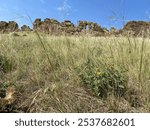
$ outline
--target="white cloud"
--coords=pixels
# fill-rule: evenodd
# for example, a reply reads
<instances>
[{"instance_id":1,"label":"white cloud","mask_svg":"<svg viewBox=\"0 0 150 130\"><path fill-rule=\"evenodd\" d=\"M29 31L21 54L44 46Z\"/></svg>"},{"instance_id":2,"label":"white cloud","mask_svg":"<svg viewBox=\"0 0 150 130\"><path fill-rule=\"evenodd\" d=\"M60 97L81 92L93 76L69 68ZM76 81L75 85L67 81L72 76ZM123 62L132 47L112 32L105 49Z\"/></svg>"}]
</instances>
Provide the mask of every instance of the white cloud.
<instances>
[{"instance_id":1,"label":"white cloud","mask_svg":"<svg viewBox=\"0 0 150 130\"><path fill-rule=\"evenodd\" d=\"M65 14L65 15L69 15L71 13L69 13L72 7L68 4L68 0L64 0L64 1L62 5L63 6L58 7L57 10Z\"/></svg>"}]
</instances>

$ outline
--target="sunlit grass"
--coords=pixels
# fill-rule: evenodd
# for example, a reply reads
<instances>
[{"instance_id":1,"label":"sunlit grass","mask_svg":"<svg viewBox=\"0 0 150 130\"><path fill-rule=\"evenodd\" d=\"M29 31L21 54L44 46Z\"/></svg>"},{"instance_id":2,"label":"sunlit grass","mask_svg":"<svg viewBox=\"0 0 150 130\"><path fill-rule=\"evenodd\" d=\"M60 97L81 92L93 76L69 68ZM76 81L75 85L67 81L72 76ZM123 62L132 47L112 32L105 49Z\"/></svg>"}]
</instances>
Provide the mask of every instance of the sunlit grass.
<instances>
[{"instance_id":1,"label":"sunlit grass","mask_svg":"<svg viewBox=\"0 0 150 130\"><path fill-rule=\"evenodd\" d=\"M16 87L19 92L22 93L21 102L21 107L28 107L27 112L115 112L126 112L135 111L136 109L140 111L141 107L145 109L141 111L146 112L150 111L149 100L150 92L150 39L144 39L144 46L141 38L112 37L97 37L83 36L79 37L71 36L73 37L59 36L61 37L39 34L40 38L44 45L44 49L42 45L37 34L33 33L27 34L27 36L23 36L23 34L19 33L20 36L15 36L11 34L0 34L0 56L6 56L12 64L12 69L6 73L0 71L0 81L6 84L13 83ZM95 95L84 83L80 75L84 73L90 62L91 67L99 68L103 68L108 65L112 65L119 69L122 68L126 70L128 78L128 90L133 89L136 91L133 95L136 96L141 96L143 100L139 101L140 103L139 107L132 109L132 104L128 96L125 99L129 104L130 107L126 110L122 110L124 106L120 108L115 106L115 100L113 97L111 102L108 97L107 103ZM140 92L139 95L136 92ZM116 102L120 102L118 99Z\"/></svg>"}]
</instances>

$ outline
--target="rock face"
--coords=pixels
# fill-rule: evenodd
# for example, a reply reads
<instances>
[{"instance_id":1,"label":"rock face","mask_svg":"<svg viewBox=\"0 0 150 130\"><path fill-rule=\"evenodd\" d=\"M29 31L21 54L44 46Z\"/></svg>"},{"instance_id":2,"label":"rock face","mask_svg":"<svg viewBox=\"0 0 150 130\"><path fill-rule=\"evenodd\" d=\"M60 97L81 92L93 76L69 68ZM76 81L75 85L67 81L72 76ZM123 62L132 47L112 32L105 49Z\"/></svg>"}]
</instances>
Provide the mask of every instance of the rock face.
<instances>
[{"instance_id":1,"label":"rock face","mask_svg":"<svg viewBox=\"0 0 150 130\"><path fill-rule=\"evenodd\" d=\"M19 26L18 25L17 23L13 21L9 21L8 23L4 21L0 21L0 32L4 33L7 32L12 32L17 31Z\"/></svg>"},{"instance_id":2,"label":"rock face","mask_svg":"<svg viewBox=\"0 0 150 130\"><path fill-rule=\"evenodd\" d=\"M123 28L122 30L123 34L123 35L127 35L128 34L134 36L148 36L150 32L150 22L140 21L131 21L127 23L126 24Z\"/></svg>"},{"instance_id":3,"label":"rock face","mask_svg":"<svg viewBox=\"0 0 150 130\"><path fill-rule=\"evenodd\" d=\"M82 33L88 33L90 34L103 36L106 32L105 30L104 30L96 23L85 21L79 21L77 26L74 25L71 21L67 20L66 20L63 22L58 22L57 20L51 19L46 18L44 21L41 21L41 19L36 19L33 24L33 29L37 30L38 31L50 34L59 35L78 35Z\"/></svg>"},{"instance_id":4,"label":"rock face","mask_svg":"<svg viewBox=\"0 0 150 130\"><path fill-rule=\"evenodd\" d=\"M0 24L0 32L4 32L6 29L8 25L8 23L4 21L1 21Z\"/></svg>"},{"instance_id":5,"label":"rock face","mask_svg":"<svg viewBox=\"0 0 150 130\"><path fill-rule=\"evenodd\" d=\"M46 33L54 34L55 33L59 30L58 29L60 23L56 20L47 18L43 21L42 22L40 18L39 18L37 19L33 22L33 29L39 31Z\"/></svg>"},{"instance_id":6,"label":"rock face","mask_svg":"<svg viewBox=\"0 0 150 130\"><path fill-rule=\"evenodd\" d=\"M78 21L77 25L74 25L71 21L67 20L65 20L62 22L60 22L54 19L47 18L43 21L39 18L37 18L33 23L33 30L40 31L38 32L46 33L52 35L88 35L86 34L93 36L150 36L150 22L140 21L131 21L125 24L125 25L122 30L121 28L120 30L116 29L113 26L110 30L110 32L107 28L103 28L99 25L97 23L85 21ZM18 25L16 22L12 21L8 22L2 21L0 21L0 33L6 33L20 31L32 31L29 26L25 25L24 25L19 29Z\"/></svg>"},{"instance_id":7,"label":"rock face","mask_svg":"<svg viewBox=\"0 0 150 130\"><path fill-rule=\"evenodd\" d=\"M21 27L21 31L31 31L30 27L26 25L24 25Z\"/></svg>"},{"instance_id":8,"label":"rock face","mask_svg":"<svg viewBox=\"0 0 150 130\"><path fill-rule=\"evenodd\" d=\"M102 28L101 27L101 26L96 23L92 22L84 21L79 21L77 28L78 31L79 29L79 32L84 31L85 31L90 34L92 34L96 36L102 36L106 34L108 32Z\"/></svg>"},{"instance_id":9,"label":"rock face","mask_svg":"<svg viewBox=\"0 0 150 130\"><path fill-rule=\"evenodd\" d=\"M72 23L70 22L72 21L66 20L64 22L60 23L59 28L59 29L62 34L67 34L74 35L76 31L75 29L75 25Z\"/></svg>"}]
</instances>

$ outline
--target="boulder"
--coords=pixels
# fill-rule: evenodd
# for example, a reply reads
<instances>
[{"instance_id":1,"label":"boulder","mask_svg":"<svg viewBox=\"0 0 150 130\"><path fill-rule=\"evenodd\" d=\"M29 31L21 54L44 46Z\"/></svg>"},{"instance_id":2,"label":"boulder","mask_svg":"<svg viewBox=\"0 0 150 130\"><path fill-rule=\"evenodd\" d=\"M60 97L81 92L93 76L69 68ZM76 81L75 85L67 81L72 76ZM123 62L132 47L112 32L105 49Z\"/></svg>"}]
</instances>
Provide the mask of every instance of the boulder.
<instances>
[{"instance_id":1,"label":"boulder","mask_svg":"<svg viewBox=\"0 0 150 130\"><path fill-rule=\"evenodd\" d=\"M150 22L140 21L131 21L127 23L126 23L122 30L123 32L123 34L130 34L134 36L147 36L150 30Z\"/></svg>"},{"instance_id":2,"label":"boulder","mask_svg":"<svg viewBox=\"0 0 150 130\"><path fill-rule=\"evenodd\" d=\"M26 25L24 25L21 27L21 31L31 31L30 27Z\"/></svg>"},{"instance_id":3,"label":"boulder","mask_svg":"<svg viewBox=\"0 0 150 130\"><path fill-rule=\"evenodd\" d=\"M17 31L19 26L18 25L15 21L9 21L8 23L4 21L0 21L0 32L4 33L7 32L8 33L9 32L13 32Z\"/></svg>"},{"instance_id":4,"label":"boulder","mask_svg":"<svg viewBox=\"0 0 150 130\"><path fill-rule=\"evenodd\" d=\"M41 24L41 20L42 19L38 18L34 20L36 21L33 22L33 29L37 29Z\"/></svg>"},{"instance_id":5,"label":"boulder","mask_svg":"<svg viewBox=\"0 0 150 130\"><path fill-rule=\"evenodd\" d=\"M1 33L5 32L6 28L7 30L8 23L4 21L0 21L0 32L3 32Z\"/></svg>"},{"instance_id":6,"label":"boulder","mask_svg":"<svg viewBox=\"0 0 150 130\"><path fill-rule=\"evenodd\" d=\"M18 30L19 26L18 25L15 21L9 21L7 28L8 33L9 32L13 32L17 30Z\"/></svg>"},{"instance_id":7,"label":"boulder","mask_svg":"<svg viewBox=\"0 0 150 130\"><path fill-rule=\"evenodd\" d=\"M59 24L60 24L57 20L53 19L46 18L44 21L40 21L42 20L38 18L39 19L36 19L33 23L33 29L44 33L50 33L50 34L57 31Z\"/></svg>"}]
</instances>

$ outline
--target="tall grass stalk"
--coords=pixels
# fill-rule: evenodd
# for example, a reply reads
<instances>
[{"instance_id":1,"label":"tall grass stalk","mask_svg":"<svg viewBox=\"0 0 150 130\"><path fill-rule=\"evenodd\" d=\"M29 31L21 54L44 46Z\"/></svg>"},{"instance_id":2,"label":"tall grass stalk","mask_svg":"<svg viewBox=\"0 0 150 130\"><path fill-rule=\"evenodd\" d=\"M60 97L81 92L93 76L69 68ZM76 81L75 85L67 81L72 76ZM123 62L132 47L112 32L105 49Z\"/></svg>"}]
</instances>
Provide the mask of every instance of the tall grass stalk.
<instances>
[{"instance_id":1,"label":"tall grass stalk","mask_svg":"<svg viewBox=\"0 0 150 130\"><path fill-rule=\"evenodd\" d=\"M38 32L35 30L35 34L36 34L41 44L41 45L43 48L47 57L49 63L51 68L53 68L53 66L49 56L47 52L47 50L44 44L44 43L41 38Z\"/></svg>"},{"instance_id":2,"label":"tall grass stalk","mask_svg":"<svg viewBox=\"0 0 150 130\"><path fill-rule=\"evenodd\" d=\"M48 54L48 52L44 44L44 43L41 38L38 32L36 31L38 30L34 30L34 31L37 36L39 40L39 42L44 50L47 58L50 66L52 69L53 71L53 65ZM28 14L28 17L32 25L33 25L33 22L30 16Z\"/></svg>"},{"instance_id":3,"label":"tall grass stalk","mask_svg":"<svg viewBox=\"0 0 150 130\"><path fill-rule=\"evenodd\" d=\"M144 48L145 38L143 36L142 41L140 53L140 59L139 72L138 78L139 80L139 87L141 91L142 87L142 70L143 62Z\"/></svg>"}]
</instances>

